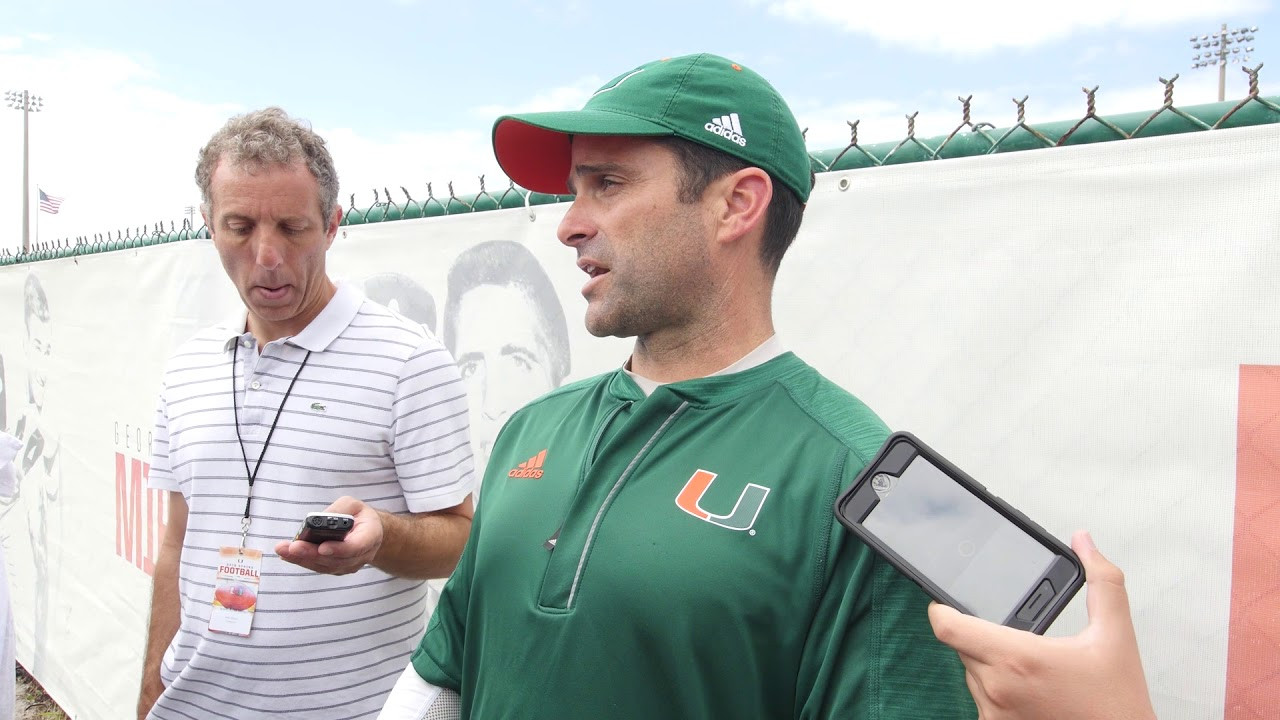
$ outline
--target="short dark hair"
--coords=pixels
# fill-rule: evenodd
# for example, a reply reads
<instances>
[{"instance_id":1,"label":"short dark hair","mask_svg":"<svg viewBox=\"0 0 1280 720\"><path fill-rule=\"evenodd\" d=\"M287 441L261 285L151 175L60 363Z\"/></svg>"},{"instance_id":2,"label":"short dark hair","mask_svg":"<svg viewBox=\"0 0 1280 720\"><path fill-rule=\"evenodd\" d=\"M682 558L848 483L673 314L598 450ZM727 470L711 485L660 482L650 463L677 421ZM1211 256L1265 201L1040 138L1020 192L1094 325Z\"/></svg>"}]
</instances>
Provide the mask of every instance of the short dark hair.
<instances>
[{"instance_id":1,"label":"short dark hair","mask_svg":"<svg viewBox=\"0 0 1280 720\"><path fill-rule=\"evenodd\" d=\"M469 248L457 256L448 273L447 294L443 316L443 342L452 354L457 355L458 318L462 297L476 287L491 285L501 287L511 286L524 293L532 301L549 355L548 360L554 386L558 386L570 372L570 357L567 325L562 306L551 281L540 263L524 245L512 241L498 240L484 242Z\"/></svg>"},{"instance_id":2,"label":"short dark hair","mask_svg":"<svg viewBox=\"0 0 1280 720\"><path fill-rule=\"evenodd\" d=\"M26 279L24 289L24 323L28 332L30 331L31 321L33 317L43 322L47 322L51 319L47 296L37 277L33 274L29 274Z\"/></svg>"},{"instance_id":3,"label":"short dark hair","mask_svg":"<svg viewBox=\"0 0 1280 720\"><path fill-rule=\"evenodd\" d=\"M751 166L746 162L714 148L675 136L654 138L674 153L682 172L677 194L681 202L692 203L700 199L710 183L722 177ZM805 206L791 189L771 175L773 183L773 195L767 210L761 253L762 260L771 271L776 273L783 257L797 235L803 216ZM814 174L810 171L810 185L814 183Z\"/></svg>"}]
</instances>

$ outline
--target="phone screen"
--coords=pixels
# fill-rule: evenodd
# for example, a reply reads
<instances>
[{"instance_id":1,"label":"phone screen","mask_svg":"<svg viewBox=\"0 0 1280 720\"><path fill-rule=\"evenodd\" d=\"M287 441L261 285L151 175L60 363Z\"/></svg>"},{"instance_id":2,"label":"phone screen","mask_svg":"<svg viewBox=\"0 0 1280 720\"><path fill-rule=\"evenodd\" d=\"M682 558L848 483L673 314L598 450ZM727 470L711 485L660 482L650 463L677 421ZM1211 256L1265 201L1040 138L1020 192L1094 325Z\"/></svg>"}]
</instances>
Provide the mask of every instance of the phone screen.
<instances>
[{"instance_id":1,"label":"phone screen","mask_svg":"<svg viewBox=\"0 0 1280 720\"><path fill-rule=\"evenodd\" d=\"M1029 590L1036 588L1058 558L1053 552L926 459L918 454L897 478L883 473L874 475L870 484L879 498L861 524L934 583L977 616L1001 624L1022 607Z\"/></svg>"}]
</instances>

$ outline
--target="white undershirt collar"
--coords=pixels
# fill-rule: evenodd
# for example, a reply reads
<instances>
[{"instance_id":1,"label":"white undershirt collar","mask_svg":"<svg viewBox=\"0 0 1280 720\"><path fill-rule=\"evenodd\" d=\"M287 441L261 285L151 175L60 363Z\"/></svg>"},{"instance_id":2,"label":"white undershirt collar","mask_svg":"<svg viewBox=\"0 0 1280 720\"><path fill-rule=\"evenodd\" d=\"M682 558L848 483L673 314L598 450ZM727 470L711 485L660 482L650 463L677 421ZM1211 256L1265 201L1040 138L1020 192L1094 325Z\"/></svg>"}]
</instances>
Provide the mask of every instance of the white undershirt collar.
<instances>
[{"instance_id":1,"label":"white undershirt collar","mask_svg":"<svg viewBox=\"0 0 1280 720\"><path fill-rule=\"evenodd\" d=\"M776 333L735 362L715 373L711 373L708 377L726 375L745 371L759 366L785 353L786 349ZM666 383L652 380L639 375L629 369L630 357L621 368L636 384L647 398L655 390Z\"/></svg>"}]
</instances>

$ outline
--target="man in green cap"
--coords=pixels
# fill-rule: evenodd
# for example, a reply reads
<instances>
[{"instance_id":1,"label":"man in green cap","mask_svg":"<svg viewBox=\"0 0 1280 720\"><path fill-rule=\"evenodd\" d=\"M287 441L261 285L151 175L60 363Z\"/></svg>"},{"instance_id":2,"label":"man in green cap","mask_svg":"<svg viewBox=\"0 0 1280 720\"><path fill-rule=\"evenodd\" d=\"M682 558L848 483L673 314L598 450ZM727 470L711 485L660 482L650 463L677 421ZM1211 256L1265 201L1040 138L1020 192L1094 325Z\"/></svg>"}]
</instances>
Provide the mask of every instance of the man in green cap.
<instances>
[{"instance_id":1,"label":"man in green cap","mask_svg":"<svg viewBox=\"0 0 1280 720\"><path fill-rule=\"evenodd\" d=\"M782 97L759 75L727 59L705 54L654 61L623 74L601 87L580 111L502 116L492 130L497 160L515 183L534 191L576 195L557 232L585 274L586 328L596 336L635 337L633 352L620 369L552 391L511 416L494 444L470 538L423 639L380 717L569 718L877 718L971 718L976 714L959 661L930 631L926 596L834 521L832 504L888 436L886 426L867 407L788 351L771 324L771 296L776 270L798 229L814 181L801 131Z\"/></svg>"}]
</instances>

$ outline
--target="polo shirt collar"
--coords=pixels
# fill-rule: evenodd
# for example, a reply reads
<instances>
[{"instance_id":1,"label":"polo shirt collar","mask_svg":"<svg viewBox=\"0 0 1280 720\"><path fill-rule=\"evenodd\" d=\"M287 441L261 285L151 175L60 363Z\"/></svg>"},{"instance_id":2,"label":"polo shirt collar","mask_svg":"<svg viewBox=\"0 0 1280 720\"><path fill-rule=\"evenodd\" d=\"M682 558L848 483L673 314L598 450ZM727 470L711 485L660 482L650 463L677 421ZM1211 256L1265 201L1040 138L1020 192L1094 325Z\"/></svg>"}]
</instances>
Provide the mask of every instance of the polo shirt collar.
<instances>
[{"instance_id":1,"label":"polo shirt collar","mask_svg":"<svg viewBox=\"0 0 1280 720\"><path fill-rule=\"evenodd\" d=\"M353 286L344 282L336 282L336 293L317 316L298 334L280 339L286 342L314 352L324 351L354 319L365 297ZM227 322L215 326L225 334L224 350L229 351L234 343L240 340L247 332L247 309L239 312Z\"/></svg>"}]
</instances>

